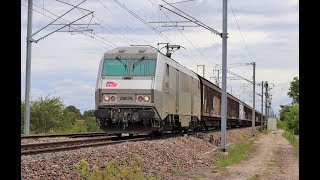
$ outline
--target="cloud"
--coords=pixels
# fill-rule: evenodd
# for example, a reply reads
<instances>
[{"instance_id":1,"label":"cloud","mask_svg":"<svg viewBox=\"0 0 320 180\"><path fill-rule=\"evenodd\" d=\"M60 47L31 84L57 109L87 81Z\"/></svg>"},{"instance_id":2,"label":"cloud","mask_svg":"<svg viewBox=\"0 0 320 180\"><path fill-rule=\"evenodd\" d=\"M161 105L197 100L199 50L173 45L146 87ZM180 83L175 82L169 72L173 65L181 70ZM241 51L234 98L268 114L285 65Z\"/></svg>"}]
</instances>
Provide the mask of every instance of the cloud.
<instances>
[{"instance_id":1,"label":"cloud","mask_svg":"<svg viewBox=\"0 0 320 180\"><path fill-rule=\"evenodd\" d=\"M50 92L57 96L61 96L66 103L75 103L80 109L93 108L94 102L93 96L98 66L103 53L117 46L126 46L132 44L149 44L156 47L158 42L168 42L148 27L112 1L86 1L81 7L94 11L94 16L92 20L100 25L91 26L97 36L93 38L79 34L75 35L68 33L55 33L36 43L32 43L31 74L32 89L33 96L46 95ZM257 81L267 80L276 84L272 92L274 105L291 102L286 93L294 76L299 76L299 26L299 8L297 0L290 0L280 1L272 0L263 2L246 0L240 1L230 0L243 36L248 48L246 48L233 16L230 6L228 4L228 64L250 62L254 61L257 63L256 76ZM215 64L221 64L221 38L201 28L186 28L180 31L175 29L169 30L160 26L160 24L149 24L155 27L174 44L182 45L187 50L181 49L172 55L175 60L184 66L196 72L198 64L206 64L206 78L210 79ZM222 1L201 0L176 4L175 6L194 17L219 31L222 31ZM164 4L159 0L140 0L136 1L120 1L137 14L146 22L155 21L184 20L164 9L160 10L158 4ZM25 82L27 8L21 7L21 84L23 87ZM41 8L42 6L57 15L61 15L72 7L55 1L35 2L34 9L49 16L54 17L53 15ZM34 11L33 16L33 33L53 20ZM249 79L252 75L250 68L239 67L232 70ZM70 21L83 15L83 10L75 10L63 18ZM56 26L49 26L35 37L40 37L56 29ZM89 23L91 16L79 21L77 23ZM66 20L58 20L57 23L66 23ZM24 89L22 88L21 93L24 97ZM241 91L234 87L233 91ZM80 0L71 2L77 4ZM26 5L26 1L20 1Z\"/></svg>"}]
</instances>

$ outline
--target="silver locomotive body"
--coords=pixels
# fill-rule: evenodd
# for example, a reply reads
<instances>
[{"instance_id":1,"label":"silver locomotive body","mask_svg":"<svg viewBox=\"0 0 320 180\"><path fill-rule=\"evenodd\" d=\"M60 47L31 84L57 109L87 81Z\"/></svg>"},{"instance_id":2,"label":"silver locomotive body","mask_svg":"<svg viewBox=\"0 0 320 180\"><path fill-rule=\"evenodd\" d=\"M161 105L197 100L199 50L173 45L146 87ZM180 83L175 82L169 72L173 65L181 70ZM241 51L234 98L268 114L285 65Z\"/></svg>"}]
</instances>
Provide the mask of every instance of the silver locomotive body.
<instances>
[{"instance_id":1,"label":"silver locomotive body","mask_svg":"<svg viewBox=\"0 0 320 180\"><path fill-rule=\"evenodd\" d=\"M96 108L95 115L99 122L101 128L109 134L118 133L127 133L131 134L144 133L150 133L154 131L180 130L190 128L198 128L200 119L200 85L199 80L196 74L164 55L160 52L153 48L144 46L131 46L129 47L119 47L105 53L100 62L97 80L95 96L95 104Z\"/></svg>"}]
</instances>

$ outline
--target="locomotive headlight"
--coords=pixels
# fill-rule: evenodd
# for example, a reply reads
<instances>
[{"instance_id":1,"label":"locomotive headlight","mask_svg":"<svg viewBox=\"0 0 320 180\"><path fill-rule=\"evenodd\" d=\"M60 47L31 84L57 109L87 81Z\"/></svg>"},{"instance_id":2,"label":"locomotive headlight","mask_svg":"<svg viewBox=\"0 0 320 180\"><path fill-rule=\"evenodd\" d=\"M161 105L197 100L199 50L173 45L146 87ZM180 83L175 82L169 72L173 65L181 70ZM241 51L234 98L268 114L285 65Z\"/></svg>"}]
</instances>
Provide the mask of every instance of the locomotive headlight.
<instances>
[{"instance_id":1,"label":"locomotive headlight","mask_svg":"<svg viewBox=\"0 0 320 180\"><path fill-rule=\"evenodd\" d=\"M149 96L144 96L144 101L147 102L151 99L150 98Z\"/></svg>"},{"instance_id":2,"label":"locomotive headlight","mask_svg":"<svg viewBox=\"0 0 320 180\"><path fill-rule=\"evenodd\" d=\"M110 99L110 97L106 95L102 98L106 101L109 101Z\"/></svg>"},{"instance_id":3,"label":"locomotive headlight","mask_svg":"<svg viewBox=\"0 0 320 180\"><path fill-rule=\"evenodd\" d=\"M117 95L113 94L103 94L103 98L101 99L105 102L109 102L107 103L112 102L117 102Z\"/></svg>"}]
</instances>

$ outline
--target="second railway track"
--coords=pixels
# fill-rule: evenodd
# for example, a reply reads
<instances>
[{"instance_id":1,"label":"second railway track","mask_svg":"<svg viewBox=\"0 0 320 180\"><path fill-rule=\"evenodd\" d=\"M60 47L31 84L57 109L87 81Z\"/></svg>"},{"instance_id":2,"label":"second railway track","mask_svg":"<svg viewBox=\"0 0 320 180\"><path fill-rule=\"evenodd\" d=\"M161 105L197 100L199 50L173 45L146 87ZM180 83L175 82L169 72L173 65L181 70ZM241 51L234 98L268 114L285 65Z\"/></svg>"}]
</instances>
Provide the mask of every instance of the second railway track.
<instances>
[{"instance_id":1,"label":"second railway track","mask_svg":"<svg viewBox=\"0 0 320 180\"><path fill-rule=\"evenodd\" d=\"M104 132L92 132L90 133L79 133L63 134L43 134L27 135L21 135L21 139L33 139L44 138L61 137L68 137L72 138L85 137L91 137L106 136L110 136L108 135Z\"/></svg>"},{"instance_id":2,"label":"second railway track","mask_svg":"<svg viewBox=\"0 0 320 180\"><path fill-rule=\"evenodd\" d=\"M137 141L146 140L150 139L150 137L146 135L139 135L139 136L120 138L110 137L100 138L90 139L86 139L70 141L47 142L43 143L22 144L21 147L21 155L27 155L43 153L70 150L87 147L99 146L115 144L121 143L129 141Z\"/></svg>"}]
</instances>

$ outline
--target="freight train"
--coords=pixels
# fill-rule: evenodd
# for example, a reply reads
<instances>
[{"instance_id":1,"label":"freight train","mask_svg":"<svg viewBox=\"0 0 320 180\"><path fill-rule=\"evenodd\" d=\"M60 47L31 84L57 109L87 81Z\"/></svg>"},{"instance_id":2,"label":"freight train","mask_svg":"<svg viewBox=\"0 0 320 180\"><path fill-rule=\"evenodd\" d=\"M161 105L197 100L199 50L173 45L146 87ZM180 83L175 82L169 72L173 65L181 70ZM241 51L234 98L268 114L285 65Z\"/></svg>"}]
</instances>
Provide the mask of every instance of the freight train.
<instances>
[{"instance_id":1,"label":"freight train","mask_svg":"<svg viewBox=\"0 0 320 180\"><path fill-rule=\"evenodd\" d=\"M156 132L165 132L170 131L175 133L179 132L198 131L205 129L212 128L219 129L221 121L221 89L211 82L173 60L168 54L164 54L155 48L147 46L130 46L126 47L118 47L107 52L103 55L99 65L95 93L95 116L102 130L109 134L116 134L119 136L123 133L131 135L145 133L150 134ZM230 94L227 94L227 127L242 127L251 126L252 116L252 108L240 100ZM255 111L256 125L260 125L262 116L259 112Z\"/></svg>"}]
</instances>

